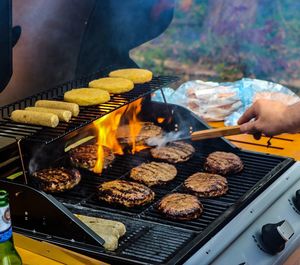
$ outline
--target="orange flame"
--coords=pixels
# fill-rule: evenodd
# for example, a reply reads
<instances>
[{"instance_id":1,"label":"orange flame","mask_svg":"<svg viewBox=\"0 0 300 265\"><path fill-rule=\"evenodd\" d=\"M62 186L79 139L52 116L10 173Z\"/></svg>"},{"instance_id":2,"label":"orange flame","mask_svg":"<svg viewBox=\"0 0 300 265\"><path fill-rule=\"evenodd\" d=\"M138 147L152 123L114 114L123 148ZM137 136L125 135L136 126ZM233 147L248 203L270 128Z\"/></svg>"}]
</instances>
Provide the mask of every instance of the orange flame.
<instances>
[{"instance_id":1,"label":"orange flame","mask_svg":"<svg viewBox=\"0 0 300 265\"><path fill-rule=\"evenodd\" d=\"M164 122L165 118L161 117L158 117L157 120L158 123L160 124Z\"/></svg>"},{"instance_id":2,"label":"orange flame","mask_svg":"<svg viewBox=\"0 0 300 265\"><path fill-rule=\"evenodd\" d=\"M126 118L129 119L129 127L130 143L132 146L131 153L133 154L143 149L143 148L139 150L140 147L138 146L136 142L136 138L140 132L142 128L142 126L140 122L137 117L141 110L141 103L142 99L140 99L130 104L127 113Z\"/></svg>"},{"instance_id":3,"label":"orange flame","mask_svg":"<svg viewBox=\"0 0 300 265\"><path fill-rule=\"evenodd\" d=\"M142 124L137 117L141 110L142 99L138 99L130 104L122 107L107 115L95 121L94 124L98 131L98 138L97 143L99 147L98 150L98 155L96 164L93 170L96 173L101 173L103 169L105 156L103 146L105 146L112 150L116 154L123 155L124 153L123 149L118 140L117 135L121 120L125 122L129 129L124 131L126 135L125 136L129 138L129 144L131 147L131 153L133 154L142 150L149 147L148 146L140 145L135 141L142 128Z\"/></svg>"}]
</instances>

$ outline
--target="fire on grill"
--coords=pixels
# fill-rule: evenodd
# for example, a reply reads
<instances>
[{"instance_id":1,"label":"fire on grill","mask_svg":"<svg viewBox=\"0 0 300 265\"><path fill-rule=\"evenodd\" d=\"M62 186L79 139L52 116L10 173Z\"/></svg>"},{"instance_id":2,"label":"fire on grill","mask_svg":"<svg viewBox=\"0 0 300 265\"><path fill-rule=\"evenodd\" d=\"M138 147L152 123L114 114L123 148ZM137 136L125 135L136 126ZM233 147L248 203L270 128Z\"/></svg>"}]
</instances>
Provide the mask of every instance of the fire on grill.
<instances>
[{"instance_id":1,"label":"fire on grill","mask_svg":"<svg viewBox=\"0 0 300 265\"><path fill-rule=\"evenodd\" d=\"M138 99L138 100L113 112L94 122L94 124L97 129L98 133L97 142L98 146L97 157L97 161L93 170L96 173L101 173L103 169L105 161L105 153L103 147L109 148L112 152L116 154L123 155L124 153L122 143L126 143L129 147L132 154L134 154L148 147L144 143L142 138L145 137L145 131L144 124L139 121L138 116L141 110L141 105L142 99ZM120 125L122 118L125 119L126 124Z\"/></svg>"},{"instance_id":2,"label":"fire on grill","mask_svg":"<svg viewBox=\"0 0 300 265\"><path fill-rule=\"evenodd\" d=\"M133 90L124 94L112 96L111 101L95 107L81 107L78 117L73 117L68 124L59 124L57 128L43 128L13 123L7 118L12 110L31 104L42 98L51 99L55 96L59 100L64 91L84 85L94 78L89 77L46 92L1 109L3 119L1 133L11 137L17 135L22 139L14 145L15 150L20 150L21 163L12 163L12 173L24 168L24 180L20 177L13 181L1 181L1 185L13 194L19 194L11 198L15 230L32 237L64 246L94 256L112 263L151 264L180 264L225 226L244 207L279 176L281 172L289 167L292 161L284 158L242 151L232 146L221 138L196 142L171 142L154 153L148 145L146 139L166 133L178 131L187 136L190 132L208 128L200 119L183 107L165 103L152 102L147 95L175 79L168 77L154 77L151 82L136 86ZM70 179L69 169L75 166L79 172L82 180L76 185L65 182L71 189L49 194L41 192L31 176L33 172L57 167L56 178ZM205 173L204 165L207 157L216 150L224 152L218 160L226 160L220 164L232 166L226 159L233 157L227 153L235 153L242 160L244 170L222 169L233 172L223 176ZM107 224L108 220L124 224L126 228L125 234L117 229L119 223ZM113 227L112 238L100 226ZM207 185L198 185L198 178L210 179ZM105 240L106 248L114 252L106 252L102 246L103 242L96 232ZM210 167L219 168L218 163L210 161ZM77 215L86 217L77 219ZM243 167L239 163L237 169ZM83 218L87 226L82 223Z\"/></svg>"}]
</instances>

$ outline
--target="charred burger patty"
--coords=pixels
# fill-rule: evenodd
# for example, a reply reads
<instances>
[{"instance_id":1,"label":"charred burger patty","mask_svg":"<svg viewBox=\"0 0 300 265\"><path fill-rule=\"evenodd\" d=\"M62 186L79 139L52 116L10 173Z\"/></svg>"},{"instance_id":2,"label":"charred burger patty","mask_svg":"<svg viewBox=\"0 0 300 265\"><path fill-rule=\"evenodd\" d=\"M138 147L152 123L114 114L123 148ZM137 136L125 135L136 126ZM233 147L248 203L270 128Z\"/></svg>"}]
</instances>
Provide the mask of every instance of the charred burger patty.
<instances>
[{"instance_id":1,"label":"charred burger patty","mask_svg":"<svg viewBox=\"0 0 300 265\"><path fill-rule=\"evenodd\" d=\"M47 192L60 192L71 189L79 183L81 179L81 176L79 171L75 169L66 169L62 167L60 168L54 168L44 169L34 172L32 175L38 183L41 189Z\"/></svg>"},{"instance_id":2,"label":"charred burger patty","mask_svg":"<svg viewBox=\"0 0 300 265\"><path fill-rule=\"evenodd\" d=\"M241 159L236 155L232 153L228 152L225 152L218 151L211 153L206 159L204 166L205 170L211 173L213 173L223 175L234 174L239 172L242 171L243 167L243 163Z\"/></svg>"},{"instance_id":3,"label":"charred burger patty","mask_svg":"<svg viewBox=\"0 0 300 265\"><path fill-rule=\"evenodd\" d=\"M149 188L143 185L138 183L121 180L114 180L112 181L104 182L99 186L98 191L98 195L99 199L107 202L113 204L118 204L127 207L141 206L147 204L153 200L155 195L153 191Z\"/></svg>"},{"instance_id":4,"label":"charred burger patty","mask_svg":"<svg viewBox=\"0 0 300 265\"><path fill-rule=\"evenodd\" d=\"M169 194L163 197L159 203L158 206L158 210L167 217L171 219L180 220L190 220L197 219L202 214L203 210L203 206L200 202L197 197L189 194L175 193L171 194Z\"/></svg>"},{"instance_id":5,"label":"charred burger patty","mask_svg":"<svg viewBox=\"0 0 300 265\"><path fill-rule=\"evenodd\" d=\"M190 157L194 154L195 150L193 146L187 143L181 142L173 142L161 147L157 147L150 150L152 156L155 158L168 161L168 162L175 163L187 161Z\"/></svg>"},{"instance_id":6,"label":"charred burger patty","mask_svg":"<svg viewBox=\"0 0 300 265\"><path fill-rule=\"evenodd\" d=\"M204 173L197 172L186 179L184 183L184 186L187 190L200 197L215 197L223 195L227 192L228 188L227 182L226 178L216 174Z\"/></svg>"},{"instance_id":7,"label":"charred burger patty","mask_svg":"<svg viewBox=\"0 0 300 265\"><path fill-rule=\"evenodd\" d=\"M88 145L85 145L79 146L70 150L69 154L71 163L76 167L83 168L92 171L95 166L97 161L98 151L98 145L96 144L92 144ZM104 146L103 145L104 157L104 169L108 167L113 161L115 157L112 151L108 148Z\"/></svg>"},{"instance_id":8,"label":"charred burger patty","mask_svg":"<svg viewBox=\"0 0 300 265\"><path fill-rule=\"evenodd\" d=\"M144 163L132 169L130 174L130 178L137 181L142 183L150 187L151 186L155 185L164 184L169 181L173 180L177 174L177 169L172 165L165 163L152 162L150 163Z\"/></svg>"}]
</instances>

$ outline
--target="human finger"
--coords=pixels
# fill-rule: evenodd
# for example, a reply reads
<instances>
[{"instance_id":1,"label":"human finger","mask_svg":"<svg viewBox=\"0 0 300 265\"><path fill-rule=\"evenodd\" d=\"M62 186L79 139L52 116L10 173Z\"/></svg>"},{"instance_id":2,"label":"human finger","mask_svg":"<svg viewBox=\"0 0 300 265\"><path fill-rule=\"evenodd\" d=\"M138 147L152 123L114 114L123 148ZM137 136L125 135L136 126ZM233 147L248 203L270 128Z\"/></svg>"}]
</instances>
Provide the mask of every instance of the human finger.
<instances>
[{"instance_id":1,"label":"human finger","mask_svg":"<svg viewBox=\"0 0 300 265\"><path fill-rule=\"evenodd\" d=\"M238 123L239 124L243 124L250 121L252 119L256 117L257 116L255 104L253 105L245 111L243 115L239 118Z\"/></svg>"},{"instance_id":2,"label":"human finger","mask_svg":"<svg viewBox=\"0 0 300 265\"><path fill-rule=\"evenodd\" d=\"M255 134L259 133L262 131L258 130L257 125L257 121L250 121L245 123L240 126L240 130L242 133Z\"/></svg>"}]
</instances>

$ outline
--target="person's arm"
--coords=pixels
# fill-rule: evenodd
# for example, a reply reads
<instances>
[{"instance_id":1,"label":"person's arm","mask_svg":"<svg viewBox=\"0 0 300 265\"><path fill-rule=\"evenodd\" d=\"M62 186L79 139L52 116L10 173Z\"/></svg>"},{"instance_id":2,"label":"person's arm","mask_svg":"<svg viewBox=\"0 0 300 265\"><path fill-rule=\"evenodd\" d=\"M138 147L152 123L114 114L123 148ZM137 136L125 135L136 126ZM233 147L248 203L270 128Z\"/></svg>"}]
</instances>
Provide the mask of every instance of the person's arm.
<instances>
[{"instance_id":1,"label":"person's arm","mask_svg":"<svg viewBox=\"0 0 300 265\"><path fill-rule=\"evenodd\" d=\"M258 100L249 108L245 112L238 121L241 126L241 132L257 135L259 139L259 134L263 134L267 136L271 136L283 133L295 133L300 131L300 102L292 105L288 106L276 101L270 100Z\"/></svg>"}]
</instances>

